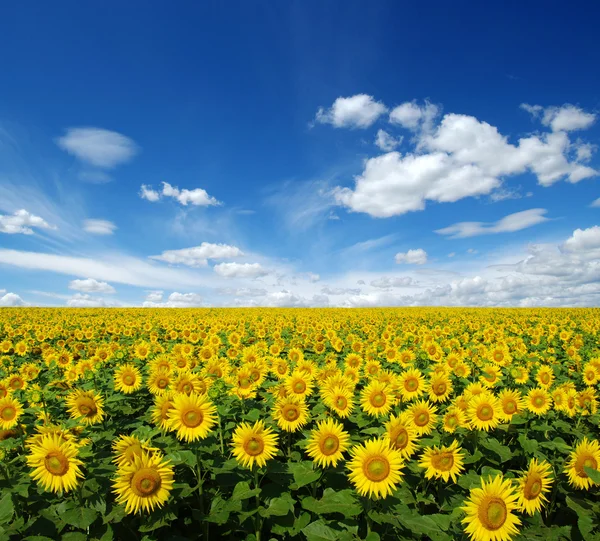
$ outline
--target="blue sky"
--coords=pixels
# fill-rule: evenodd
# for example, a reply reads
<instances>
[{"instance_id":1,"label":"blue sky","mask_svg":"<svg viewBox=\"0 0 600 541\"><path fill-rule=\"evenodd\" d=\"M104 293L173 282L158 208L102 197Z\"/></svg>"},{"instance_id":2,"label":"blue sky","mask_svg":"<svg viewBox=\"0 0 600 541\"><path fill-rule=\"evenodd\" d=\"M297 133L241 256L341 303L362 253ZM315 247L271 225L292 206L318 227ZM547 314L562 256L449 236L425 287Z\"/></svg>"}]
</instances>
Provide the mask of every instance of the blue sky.
<instances>
[{"instance_id":1,"label":"blue sky","mask_svg":"<svg viewBox=\"0 0 600 541\"><path fill-rule=\"evenodd\" d=\"M134 1L96 6L78 2L40 5L33 11L17 3L5 8L0 26L0 305L119 306L205 306L598 305L600 298L600 191L598 187L600 127L600 75L593 61L600 53L595 22L600 14L598 3L527 2L480 3L316 2L143 3Z\"/></svg>"}]
</instances>

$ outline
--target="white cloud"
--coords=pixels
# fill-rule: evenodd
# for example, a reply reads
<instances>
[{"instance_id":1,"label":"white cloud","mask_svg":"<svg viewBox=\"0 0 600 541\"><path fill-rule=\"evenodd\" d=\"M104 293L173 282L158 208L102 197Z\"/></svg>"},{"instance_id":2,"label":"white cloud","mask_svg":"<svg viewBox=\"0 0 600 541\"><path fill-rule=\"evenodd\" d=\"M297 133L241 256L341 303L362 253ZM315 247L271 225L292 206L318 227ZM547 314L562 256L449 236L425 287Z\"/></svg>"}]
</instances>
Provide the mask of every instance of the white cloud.
<instances>
[{"instance_id":1,"label":"white cloud","mask_svg":"<svg viewBox=\"0 0 600 541\"><path fill-rule=\"evenodd\" d=\"M587 229L577 229L573 232L572 236L565 241L561 247L563 251L572 253L598 250L600 247L600 226L594 226Z\"/></svg>"},{"instance_id":2,"label":"white cloud","mask_svg":"<svg viewBox=\"0 0 600 541\"><path fill-rule=\"evenodd\" d=\"M121 304L115 300L102 298L103 297L95 297L85 294L77 293L66 302L67 306L72 307L87 308L110 307L121 306Z\"/></svg>"},{"instance_id":3,"label":"white cloud","mask_svg":"<svg viewBox=\"0 0 600 541\"><path fill-rule=\"evenodd\" d=\"M214 272L223 277L228 278L254 278L267 275L269 272L262 267L259 263L221 263L213 267Z\"/></svg>"},{"instance_id":4,"label":"white cloud","mask_svg":"<svg viewBox=\"0 0 600 541\"><path fill-rule=\"evenodd\" d=\"M387 109L383 103L375 101L373 97L365 94L358 94L350 97L338 97L333 104L330 109L326 110L322 107L317 111L316 122L330 124L337 128L345 127L354 128L366 128L372 125Z\"/></svg>"},{"instance_id":5,"label":"white cloud","mask_svg":"<svg viewBox=\"0 0 600 541\"><path fill-rule=\"evenodd\" d=\"M397 151L366 159L362 173L355 178L354 188L338 187L331 192L337 202L352 211L367 213L375 217L388 217L425 209L427 201L454 202L464 198L490 194L501 186L503 177L529 172L535 174L540 185L549 186L563 179L572 183L597 175L597 171L576 161L569 161L569 154L580 147L584 157L590 148L572 146L566 131L548 132L519 139L516 145L509 143L507 137L500 134L497 128L468 115L446 114L435 129L421 128L415 137L416 152L402 155ZM412 126L421 113L410 116L406 111L422 110L414 104L404 104L397 121Z\"/></svg>"},{"instance_id":6,"label":"white cloud","mask_svg":"<svg viewBox=\"0 0 600 541\"><path fill-rule=\"evenodd\" d=\"M141 189L139 194L142 199L145 199L151 202L157 202L160 198L160 193L154 190L150 187L146 185L142 184Z\"/></svg>"},{"instance_id":7,"label":"white cloud","mask_svg":"<svg viewBox=\"0 0 600 541\"><path fill-rule=\"evenodd\" d=\"M196 293L182 293L174 292L168 296L167 302L158 302L149 300L150 295L143 304L143 307L156 308L180 308L204 306L202 296ZM162 293L160 298L162 301Z\"/></svg>"},{"instance_id":8,"label":"white cloud","mask_svg":"<svg viewBox=\"0 0 600 541\"><path fill-rule=\"evenodd\" d=\"M600 198L599 198L595 200L589 205L592 207L596 208L600 207Z\"/></svg>"},{"instance_id":9,"label":"white cloud","mask_svg":"<svg viewBox=\"0 0 600 541\"><path fill-rule=\"evenodd\" d=\"M26 304L24 300L18 295L14 293L8 292L7 294L6 290L0 290L0 307L8 307L25 306Z\"/></svg>"},{"instance_id":10,"label":"white cloud","mask_svg":"<svg viewBox=\"0 0 600 541\"><path fill-rule=\"evenodd\" d=\"M21 209L16 211L13 215L0 215L0 232L10 234L22 234L31 235L35 233L32 228L47 229L56 229L56 227L49 224L43 219L30 213L24 209Z\"/></svg>"},{"instance_id":11,"label":"white cloud","mask_svg":"<svg viewBox=\"0 0 600 541\"><path fill-rule=\"evenodd\" d=\"M543 215L547 213L546 209L537 208L519 212L508 215L497 221L488 223L482 222L462 222L434 231L442 235L447 235L451 238L466 238L480 235L493 234L518 231L544 222L550 220Z\"/></svg>"},{"instance_id":12,"label":"white cloud","mask_svg":"<svg viewBox=\"0 0 600 541\"><path fill-rule=\"evenodd\" d=\"M360 294L361 290L358 288L347 288L333 287L326 286L321 289L321 293L325 295L333 295L333 296L349 294Z\"/></svg>"},{"instance_id":13,"label":"white cloud","mask_svg":"<svg viewBox=\"0 0 600 541\"><path fill-rule=\"evenodd\" d=\"M224 244L213 244L204 242L199 246L184 249L164 251L161 255L154 256L150 256L151 259L162 261L175 265L184 265L194 267L203 267L208 265L208 259L220 259L238 257L244 255L242 251L237 247Z\"/></svg>"},{"instance_id":14,"label":"white cloud","mask_svg":"<svg viewBox=\"0 0 600 541\"><path fill-rule=\"evenodd\" d=\"M592 113L588 113L576 106L569 104L565 104L559 107L553 106L544 108L538 105L521 104L521 108L527 111L535 118L541 117L541 121L543 125L548 126L555 132L560 131L571 131L587 129L593 125L596 119L596 115Z\"/></svg>"},{"instance_id":15,"label":"white cloud","mask_svg":"<svg viewBox=\"0 0 600 541\"><path fill-rule=\"evenodd\" d=\"M468 248L470 249L467 249L467 253L472 254L477 254L478 252L478 250L472 248Z\"/></svg>"},{"instance_id":16,"label":"white cloud","mask_svg":"<svg viewBox=\"0 0 600 541\"><path fill-rule=\"evenodd\" d=\"M449 256L447 257L452 258L456 256L456 253L454 252L452 252L447 255Z\"/></svg>"},{"instance_id":17,"label":"white cloud","mask_svg":"<svg viewBox=\"0 0 600 541\"><path fill-rule=\"evenodd\" d=\"M415 285L414 280L410 277L405 276L403 277L387 277L385 276L378 279L371 281L370 284L373 287L384 289L391 288L405 287L409 287Z\"/></svg>"},{"instance_id":18,"label":"white cloud","mask_svg":"<svg viewBox=\"0 0 600 541\"><path fill-rule=\"evenodd\" d=\"M161 290L156 290L152 291L149 291L147 295L145 300L149 302L158 302L162 301L163 297L163 291Z\"/></svg>"},{"instance_id":19,"label":"white cloud","mask_svg":"<svg viewBox=\"0 0 600 541\"><path fill-rule=\"evenodd\" d=\"M138 151L137 145L129 138L117 132L91 127L84 127L80 128L69 128L64 136L60 137L56 142L60 147L80 160L96 167L111 169L122 163L129 161Z\"/></svg>"},{"instance_id":20,"label":"white cloud","mask_svg":"<svg viewBox=\"0 0 600 541\"><path fill-rule=\"evenodd\" d=\"M219 294L224 295L243 297L261 297L266 296L268 292L266 289L258 288L220 288L218 291Z\"/></svg>"},{"instance_id":21,"label":"white cloud","mask_svg":"<svg viewBox=\"0 0 600 541\"><path fill-rule=\"evenodd\" d=\"M310 282L313 283L318 282L320 279L320 275L315 273L309 272L307 275Z\"/></svg>"},{"instance_id":22,"label":"white cloud","mask_svg":"<svg viewBox=\"0 0 600 541\"><path fill-rule=\"evenodd\" d=\"M394 137L385 131L380 128L377 133L375 141L375 145L384 151L388 152L393 150L402 143L403 137Z\"/></svg>"},{"instance_id":23,"label":"white cloud","mask_svg":"<svg viewBox=\"0 0 600 541\"><path fill-rule=\"evenodd\" d=\"M419 248L420 249L413 249L409 250L405 253L397 253L395 257L395 262L398 264L416 264L421 265L427 263L427 253L423 249Z\"/></svg>"},{"instance_id":24,"label":"white cloud","mask_svg":"<svg viewBox=\"0 0 600 541\"><path fill-rule=\"evenodd\" d=\"M389 121L394 124L397 124L407 129L415 131L419 129L427 132L431 130L435 118L439 115L440 111L439 107L426 100L424 106L420 106L414 101L412 102L406 102L394 108L389 115Z\"/></svg>"},{"instance_id":25,"label":"white cloud","mask_svg":"<svg viewBox=\"0 0 600 541\"><path fill-rule=\"evenodd\" d=\"M100 235L112 235L117 228L117 226L112 222L107 220L95 219L88 219L83 221L83 229L87 232L91 234Z\"/></svg>"},{"instance_id":26,"label":"white cloud","mask_svg":"<svg viewBox=\"0 0 600 541\"><path fill-rule=\"evenodd\" d=\"M89 277L88 279L78 279L74 280L69 283L69 289L80 291L87 293L95 293L112 294L116 293L115 289L109 284L105 282L98 281Z\"/></svg>"},{"instance_id":27,"label":"white cloud","mask_svg":"<svg viewBox=\"0 0 600 541\"><path fill-rule=\"evenodd\" d=\"M223 204L215 198L209 195L204 189L200 188L192 189L180 189L166 182L162 182L163 186L161 193L152 189L152 187L147 185L141 185L140 197L151 202L157 202L161 196L173 198L181 204L185 206L189 204L196 206L218 206Z\"/></svg>"}]
</instances>

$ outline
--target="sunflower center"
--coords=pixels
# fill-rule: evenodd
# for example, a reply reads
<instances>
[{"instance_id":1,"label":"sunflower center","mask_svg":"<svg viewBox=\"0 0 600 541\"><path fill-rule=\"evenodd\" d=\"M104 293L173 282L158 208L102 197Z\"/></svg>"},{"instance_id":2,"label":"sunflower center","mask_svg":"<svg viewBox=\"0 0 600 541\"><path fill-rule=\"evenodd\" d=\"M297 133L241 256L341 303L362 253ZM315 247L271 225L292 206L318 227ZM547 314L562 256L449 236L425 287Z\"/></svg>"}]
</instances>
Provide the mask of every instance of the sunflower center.
<instances>
[{"instance_id":1,"label":"sunflower center","mask_svg":"<svg viewBox=\"0 0 600 541\"><path fill-rule=\"evenodd\" d=\"M135 495L142 497L149 497L156 493L160 489L162 482L160 474L152 468L142 468L134 474L131 480L131 488Z\"/></svg>"},{"instance_id":2,"label":"sunflower center","mask_svg":"<svg viewBox=\"0 0 600 541\"><path fill-rule=\"evenodd\" d=\"M11 380L9 385L12 389L16 390L20 390L21 389L23 385L23 381L19 378L15 378Z\"/></svg>"},{"instance_id":3,"label":"sunflower center","mask_svg":"<svg viewBox=\"0 0 600 541\"><path fill-rule=\"evenodd\" d=\"M346 398L342 396L338 396L336 399L336 406L340 409L345 409L347 405L347 400Z\"/></svg>"},{"instance_id":4,"label":"sunflower center","mask_svg":"<svg viewBox=\"0 0 600 541\"><path fill-rule=\"evenodd\" d=\"M195 410L190 410L186 411L182 417L182 421L185 426L189 428L195 428L199 426L203 422L204 416L202 412L198 410L194 409Z\"/></svg>"},{"instance_id":5,"label":"sunflower center","mask_svg":"<svg viewBox=\"0 0 600 541\"><path fill-rule=\"evenodd\" d=\"M78 401L78 410L82 416L89 417L93 417L97 412L97 407L94 401L90 398L85 397L81 397Z\"/></svg>"},{"instance_id":6,"label":"sunflower center","mask_svg":"<svg viewBox=\"0 0 600 541\"><path fill-rule=\"evenodd\" d=\"M456 416L455 415L451 415L446 418L446 425L451 428L456 428L458 424L458 420Z\"/></svg>"},{"instance_id":7,"label":"sunflower center","mask_svg":"<svg viewBox=\"0 0 600 541\"><path fill-rule=\"evenodd\" d=\"M501 498L493 496L494 497L489 497L480 504L478 513L478 517L485 529L492 531L500 529L506 522L508 512L505 503Z\"/></svg>"},{"instance_id":8,"label":"sunflower center","mask_svg":"<svg viewBox=\"0 0 600 541\"><path fill-rule=\"evenodd\" d=\"M339 441L337 437L332 434L328 434L321 442L320 449L322 453L327 456L334 454L338 450L339 446Z\"/></svg>"},{"instance_id":9,"label":"sunflower center","mask_svg":"<svg viewBox=\"0 0 600 541\"><path fill-rule=\"evenodd\" d=\"M376 455L368 459L363 466L363 474L371 481L378 482L387 478L390 472L390 464L386 457L380 455Z\"/></svg>"},{"instance_id":10,"label":"sunflower center","mask_svg":"<svg viewBox=\"0 0 600 541\"><path fill-rule=\"evenodd\" d=\"M446 392L447 386L444 382L440 382L434 386L433 390L436 395L440 396L444 394Z\"/></svg>"},{"instance_id":11,"label":"sunflower center","mask_svg":"<svg viewBox=\"0 0 600 541\"><path fill-rule=\"evenodd\" d=\"M579 477L587 478L589 476L585 473L584 468L586 466L592 469L597 469L598 465L596 459L592 455L588 454L582 454L577 460L576 465L575 463L575 468Z\"/></svg>"},{"instance_id":12,"label":"sunflower center","mask_svg":"<svg viewBox=\"0 0 600 541\"><path fill-rule=\"evenodd\" d=\"M436 470L443 471L450 471L454 465L454 455L450 452L441 452L431 457L431 461L432 465Z\"/></svg>"},{"instance_id":13,"label":"sunflower center","mask_svg":"<svg viewBox=\"0 0 600 541\"><path fill-rule=\"evenodd\" d=\"M512 399L506 399L504 403L503 404L503 409L506 414L513 414L517 411L517 407L516 402Z\"/></svg>"},{"instance_id":14,"label":"sunflower center","mask_svg":"<svg viewBox=\"0 0 600 541\"><path fill-rule=\"evenodd\" d=\"M380 391L377 392L371 395L370 400L372 405L376 407L380 407L384 406L386 402L386 398L385 394Z\"/></svg>"},{"instance_id":15,"label":"sunflower center","mask_svg":"<svg viewBox=\"0 0 600 541\"><path fill-rule=\"evenodd\" d=\"M286 405L284 408L283 412L283 416L284 416L286 420L291 422L296 420L299 418L300 414L298 408L293 405Z\"/></svg>"},{"instance_id":16,"label":"sunflower center","mask_svg":"<svg viewBox=\"0 0 600 541\"><path fill-rule=\"evenodd\" d=\"M550 380L550 378L549 374L545 373L543 373L540 375L540 379L543 384L548 384Z\"/></svg>"},{"instance_id":17,"label":"sunflower center","mask_svg":"<svg viewBox=\"0 0 600 541\"><path fill-rule=\"evenodd\" d=\"M58 476L62 476L66 474L69 469L69 463L68 459L65 455L58 451L53 451L46 455L44 462L45 467L47 471L53 475Z\"/></svg>"},{"instance_id":18,"label":"sunflower center","mask_svg":"<svg viewBox=\"0 0 600 541\"><path fill-rule=\"evenodd\" d=\"M533 500L537 498L540 494L542 490L542 484L541 479L539 475L529 477L524 487L523 493L524 497L528 500Z\"/></svg>"},{"instance_id":19,"label":"sunflower center","mask_svg":"<svg viewBox=\"0 0 600 541\"><path fill-rule=\"evenodd\" d=\"M414 416L414 422L416 426L422 427L427 425L429 421L429 416L428 412L421 412Z\"/></svg>"},{"instance_id":20,"label":"sunflower center","mask_svg":"<svg viewBox=\"0 0 600 541\"><path fill-rule=\"evenodd\" d=\"M412 392L418 389L418 380L415 378L411 378L406 380L405 381L405 389L408 391Z\"/></svg>"},{"instance_id":21,"label":"sunflower center","mask_svg":"<svg viewBox=\"0 0 600 541\"><path fill-rule=\"evenodd\" d=\"M259 438L253 435L249 440L244 443L244 449L247 454L251 456L255 456L259 455L263 452L264 448L264 442Z\"/></svg>"},{"instance_id":22,"label":"sunflower center","mask_svg":"<svg viewBox=\"0 0 600 541\"><path fill-rule=\"evenodd\" d=\"M496 362L500 362L502 361L504 356L502 352L497 351L497 352L494 353L494 359Z\"/></svg>"},{"instance_id":23,"label":"sunflower center","mask_svg":"<svg viewBox=\"0 0 600 541\"><path fill-rule=\"evenodd\" d=\"M484 404L479 406L476 413L478 418L479 419L483 421L487 421L493 418L494 414L494 410L493 407L487 404Z\"/></svg>"},{"instance_id":24,"label":"sunflower center","mask_svg":"<svg viewBox=\"0 0 600 541\"><path fill-rule=\"evenodd\" d=\"M164 389L168 386L169 382L166 378L162 377L157 380L156 384L159 389Z\"/></svg>"},{"instance_id":25,"label":"sunflower center","mask_svg":"<svg viewBox=\"0 0 600 541\"><path fill-rule=\"evenodd\" d=\"M543 397L541 396L537 396L533 398L533 405L538 408L543 407L543 406L545 403L545 401Z\"/></svg>"},{"instance_id":26,"label":"sunflower center","mask_svg":"<svg viewBox=\"0 0 600 541\"><path fill-rule=\"evenodd\" d=\"M407 446L409 442L409 438L407 430L404 428L398 428L392 435L391 441L394 443L394 447L398 450L403 450Z\"/></svg>"},{"instance_id":27,"label":"sunflower center","mask_svg":"<svg viewBox=\"0 0 600 541\"><path fill-rule=\"evenodd\" d=\"M185 394L186 394L190 395L193 389L193 385L192 384L188 382L185 382L180 385L180 390Z\"/></svg>"},{"instance_id":28,"label":"sunflower center","mask_svg":"<svg viewBox=\"0 0 600 541\"><path fill-rule=\"evenodd\" d=\"M16 408L10 405L7 405L2 409L0 414L0 418L5 421L12 421L16 416Z\"/></svg>"},{"instance_id":29,"label":"sunflower center","mask_svg":"<svg viewBox=\"0 0 600 541\"><path fill-rule=\"evenodd\" d=\"M250 379L247 377L243 377L239 379L239 387L242 388L246 388L250 387L252 383Z\"/></svg>"},{"instance_id":30,"label":"sunflower center","mask_svg":"<svg viewBox=\"0 0 600 541\"><path fill-rule=\"evenodd\" d=\"M301 394L305 392L306 388L306 384L304 381L300 380L294 383L293 388L294 392L298 394Z\"/></svg>"},{"instance_id":31,"label":"sunflower center","mask_svg":"<svg viewBox=\"0 0 600 541\"><path fill-rule=\"evenodd\" d=\"M135 382L135 376L132 374L125 374L127 375L123 376L123 383L128 386L132 386Z\"/></svg>"}]
</instances>

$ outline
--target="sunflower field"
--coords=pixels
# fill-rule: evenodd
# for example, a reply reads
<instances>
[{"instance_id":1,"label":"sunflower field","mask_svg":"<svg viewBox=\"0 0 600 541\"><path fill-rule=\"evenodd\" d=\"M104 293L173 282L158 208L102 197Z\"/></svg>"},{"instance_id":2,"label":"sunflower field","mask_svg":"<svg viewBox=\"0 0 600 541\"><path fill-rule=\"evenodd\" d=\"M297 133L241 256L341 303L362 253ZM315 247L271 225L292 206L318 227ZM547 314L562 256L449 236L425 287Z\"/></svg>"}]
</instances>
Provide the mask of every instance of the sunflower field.
<instances>
[{"instance_id":1,"label":"sunflower field","mask_svg":"<svg viewBox=\"0 0 600 541\"><path fill-rule=\"evenodd\" d=\"M34 541L236 539L252 541L295 538L309 541L358 540L600 540L600 416L597 403L600 378L600 311L595 309L461 309L451 308L349 309L84 309L0 308L0 541L23 540Z\"/></svg>"}]
</instances>

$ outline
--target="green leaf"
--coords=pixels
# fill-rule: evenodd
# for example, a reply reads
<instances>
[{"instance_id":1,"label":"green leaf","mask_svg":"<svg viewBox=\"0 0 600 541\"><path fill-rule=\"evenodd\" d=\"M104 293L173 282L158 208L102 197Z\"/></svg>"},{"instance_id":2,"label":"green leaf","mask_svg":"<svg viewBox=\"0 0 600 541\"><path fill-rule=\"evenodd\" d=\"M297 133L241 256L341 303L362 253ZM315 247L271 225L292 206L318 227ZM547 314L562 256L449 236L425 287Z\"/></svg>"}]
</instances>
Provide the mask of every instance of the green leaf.
<instances>
[{"instance_id":1,"label":"green leaf","mask_svg":"<svg viewBox=\"0 0 600 541\"><path fill-rule=\"evenodd\" d=\"M442 530L435 520L427 516L419 515L416 511L412 511L406 505L400 505L395 508L397 512L396 516L401 525L412 533L415 534L425 535L433 541L445 541L453 539Z\"/></svg>"},{"instance_id":2,"label":"green leaf","mask_svg":"<svg viewBox=\"0 0 600 541\"><path fill-rule=\"evenodd\" d=\"M294 501L289 493L284 493L281 497L273 498L269 501L269 506L266 508L260 507L259 512L262 516L266 518L272 516L284 516L294 509Z\"/></svg>"},{"instance_id":3,"label":"green leaf","mask_svg":"<svg viewBox=\"0 0 600 541\"><path fill-rule=\"evenodd\" d=\"M375 532L371 532L365 537L365 541L380 541L380 535Z\"/></svg>"},{"instance_id":4,"label":"green leaf","mask_svg":"<svg viewBox=\"0 0 600 541\"><path fill-rule=\"evenodd\" d=\"M588 466L584 466L584 471L592 481L598 484L600 484L600 471L599 471Z\"/></svg>"},{"instance_id":5,"label":"green leaf","mask_svg":"<svg viewBox=\"0 0 600 541\"><path fill-rule=\"evenodd\" d=\"M238 483L235 487L233 491L232 500L245 500L257 495L260 493L260 488L251 489L248 482L243 481Z\"/></svg>"},{"instance_id":6,"label":"green leaf","mask_svg":"<svg viewBox=\"0 0 600 541\"><path fill-rule=\"evenodd\" d=\"M518 438L519 443L520 443L523 450L528 454L535 454L538 448L538 443L536 440L532 440L528 439L524 433L521 433Z\"/></svg>"},{"instance_id":7,"label":"green leaf","mask_svg":"<svg viewBox=\"0 0 600 541\"><path fill-rule=\"evenodd\" d=\"M59 517L68 524L82 529L86 529L93 523L97 516L97 512L93 509L82 507L76 507L68 510Z\"/></svg>"},{"instance_id":8,"label":"green leaf","mask_svg":"<svg viewBox=\"0 0 600 541\"><path fill-rule=\"evenodd\" d=\"M321 471L313 469L313 462L309 461L302 461L304 462L292 463L294 462L288 463L288 471L293 475L296 489L309 484L317 480L321 475Z\"/></svg>"},{"instance_id":9,"label":"green leaf","mask_svg":"<svg viewBox=\"0 0 600 541\"><path fill-rule=\"evenodd\" d=\"M70 532L65 534L61 537L61 541L87 541L88 539L87 535L83 533L79 532Z\"/></svg>"},{"instance_id":10,"label":"green leaf","mask_svg":"<svg viewBox=\"0 0 600 541\"><path fill-rule=\"evenodd\" d=\"M302 530L308 541L337 541L339 538L339 532L326 525L321 519L317 521L313 522L307 526Z\"/></svg>"},{"instance_id":11,"label":"green leaf","mask_svg":"<svg viewBox=\"0 0 600 541\"><path fill-rule=\"evenodd\" d=\"M459 476L457 484L462 488L466 489L470 489L477 486L481 485L481 479L479 475L472 471L469 472L469 473Z\"/></svg>"},{"instance_id":12,"label":"green leaf","mask_svg":"<svg viewBox=\"0 0 600 541\"><path fill-rule=\"evenodd\" d=\"M575 500L567 495L566 500L567 506L575 512L577 516L577 525L582 536L585 541L596 541L596 537L591 536L594 528L594 522L592 517L592 513L589 508L587 503L580 500Z\"/></svg>"},{"instance_id":13,"label":"green leaf","mask_svg":"<svg viewBox=\"0 0 600 541\"><path fill-rule=\"evenodd\" d=\"M509 447L503 446L497 439L493 438L485 438L480 441L480 445L485 448L497 454L500 458L502 462L508 461L512 458L513 454Z\"/></svg>"},{"instance_id":14,"label":"green leaf","mask_svg":"<svg viewBox=\"0 0 600 541\"><path fill-rule=\"evenodd\" d=\"M340 513L347 518L359 515L362 511L362 507L354 496L354 490L348 489L337 492L330 488L326 488L322 497L319 501L312 497L307 497L302 500L302 507L316 514Z\"/></svg>"},{"instance_id":15,"label":"green leaf","mask_svg":"<svg viewBox=\"0 0 600 541\"><path fill-rule=\"evenodd\" d=\"M10 493L6 493L0 500L0 524L8 523L12 518L14 514L14 507Z\"/></svg>"}]
</instances>

